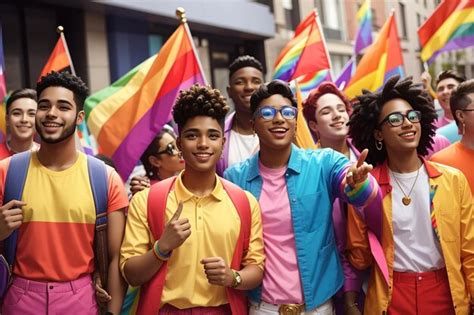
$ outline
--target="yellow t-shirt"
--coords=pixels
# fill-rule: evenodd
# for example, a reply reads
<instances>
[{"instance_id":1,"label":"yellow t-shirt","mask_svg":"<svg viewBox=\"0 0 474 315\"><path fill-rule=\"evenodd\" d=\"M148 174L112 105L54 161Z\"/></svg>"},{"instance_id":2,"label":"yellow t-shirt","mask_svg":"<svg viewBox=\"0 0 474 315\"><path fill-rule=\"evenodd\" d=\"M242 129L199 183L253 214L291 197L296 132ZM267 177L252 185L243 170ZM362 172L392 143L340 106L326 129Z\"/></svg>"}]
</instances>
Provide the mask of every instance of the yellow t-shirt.
<instances>
[{"instance_id":1,"label":"yellow t-shirt","mask_svg":"<svg viewBox=\"0 0 474 315\"><path fill-rule=\"evenodd\" d=\"M191 225L191 235L182 245L174 250L168 264L166 279L161 301L161 305L170 304L181 309L199 306L218 306L228 303L224 287L209 284L200 260L209 257L222 257L230 266L240 229L240 218L234 205L224 189L220 180L216 177L216 186L210 195L203 197L197 197L185 188L180 175L176 180L174 190L168 195L166 210L166 220L168 221L176 211L179 201L183 201L183 208L180 218L188 218ZM147 202L149 189L138 193L133 197L129 210L125 235L121 250L121 259L120 264L122 272L127 259L144 254L152 248L155 240L150 231L147 219ZM249 247L248 251L241 261L243 266L253 264L258 266L263 270L264 256L260 208L255 198L250 193L246 192L250 203L252 220Z\"/></svg>"}]
</instances>

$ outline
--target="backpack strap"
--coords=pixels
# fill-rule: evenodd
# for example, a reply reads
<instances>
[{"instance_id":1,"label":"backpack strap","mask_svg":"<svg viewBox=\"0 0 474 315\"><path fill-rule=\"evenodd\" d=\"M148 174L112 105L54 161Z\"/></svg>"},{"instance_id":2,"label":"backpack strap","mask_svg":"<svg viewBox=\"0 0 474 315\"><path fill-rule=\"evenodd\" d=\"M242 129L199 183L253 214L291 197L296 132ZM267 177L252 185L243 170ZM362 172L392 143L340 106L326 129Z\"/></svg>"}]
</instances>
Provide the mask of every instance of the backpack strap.
<instances>
[{"instance_id":1,"label":"backpack strap","mask_svg":"<svg viewBox=\"0 0 474 315\"><path fill-rule=\"evenodd\" d=\"M87 164L90 184L95 206L96 216L94 246L94 250L97 269L98 269L102 285L105 289L107 287L108 271L108 249L107 226L108 187L107 170L105 164L100 160L87 154Z\"/></svg>"},{"instance_id":2,"label":"backpack strap","mask_svg":"<svg viewBox=\"0 0 474 315\"><path fill-rule=\"evenodd\" d=\"M240 217L241 225L238 241L237 241L230 267L235 270L240 270L242 259L247 252L249 247L252 221L250 203L246 194L245 191L238 186L226 180L221 178L221 181L226 191L233 203ZM248 314L247 300L243 291L237 290L230 288L226 288L226 292L229 303L231 307L232 314Z\"/></svg>"},{"instance_id":3,"label":"backpack strap","mask_svg":"<svg viewBox=\"0 0 474 315\"><path fill-rule=\"evenodd\" d=\"M161 237L166 223L165 220L166 205L169 193L173 186L176 179L176 176L158 182L151 186L148 196L147 205L147 216L148 224L154 239L157 240ZM140 287L140 301L150 301L146 303L138 303L137 314L158 314L161 297L163 291L167 269L167 262L162 262L161 267L152 279Z\"/></svg>"},{"instance_id":4,"label":"backpack strap","mask_svg":"<svg viewBox=\"0 0 474 315\"><path fill-rule=\"evenodd\" d=\"M3 204L4 205L12 200L21 200L30 162L31 155L31 151L26 151L12 156L9 165L6 177ZM6 259L10 266L13 266L15 260L18 235L18 228L11 233L11 234L4 242L4 254Z\"/></svg>"}]
</instances>

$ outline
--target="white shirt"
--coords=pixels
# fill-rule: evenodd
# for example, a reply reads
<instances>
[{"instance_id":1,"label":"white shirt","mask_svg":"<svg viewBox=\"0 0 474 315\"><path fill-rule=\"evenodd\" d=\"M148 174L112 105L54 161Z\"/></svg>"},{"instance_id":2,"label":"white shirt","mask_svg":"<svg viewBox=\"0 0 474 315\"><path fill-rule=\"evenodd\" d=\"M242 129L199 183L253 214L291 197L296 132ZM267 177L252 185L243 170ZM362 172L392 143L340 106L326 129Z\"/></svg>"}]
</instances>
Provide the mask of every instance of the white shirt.
<instances>
[{"instance_id":1,"label":"white shirt","mask_svg":"<svg viewBox=\"0 0 474 315\"><path fill-rule=\"evenodd\" d=\"M228 166L238 163L247 159L257 152L259 148L259 138L255 135L243 135L231 129L230 134L229 145Z\"/></svg>"},{"instance_id":2,"label":"white shirt","mask_svg":"<svg viewBox=\"0 0 474 315\"><path fill-rule=\"evenodd\" d=\"M417 171L409 173L397 173L390 171L390 183L393 188L392 193L392 217L395 249L394 258L394 270L400 272L423 272L440 269L445 266L439 243L435 235L431 224L429 192L429 179L424 165L422 165L415 183ZM407 196L413 186L413 190L410 195L411 203L407 206L402 203L402 199L404 195L399 187L399 184ZM395 181L394 175L398 182Z\"/></svg>"}]
</instances>

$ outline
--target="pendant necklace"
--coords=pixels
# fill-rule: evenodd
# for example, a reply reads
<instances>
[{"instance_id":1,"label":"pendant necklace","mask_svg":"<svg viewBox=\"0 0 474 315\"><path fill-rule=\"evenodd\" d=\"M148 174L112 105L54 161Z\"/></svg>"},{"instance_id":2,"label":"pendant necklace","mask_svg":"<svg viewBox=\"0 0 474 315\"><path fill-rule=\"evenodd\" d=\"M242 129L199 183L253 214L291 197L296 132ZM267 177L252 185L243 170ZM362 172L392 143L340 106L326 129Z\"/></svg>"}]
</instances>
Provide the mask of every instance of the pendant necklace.
<instances>
[{"instance_id":1,"label":"pendant necklace","mask_svg":"<svg viewBox=\"0 0 474 315\"><path fill-rule=\"evenodd\" d=\"M402 199L402 203L406 206L407 206L411 203L411 199L412 200L410 196L413 190L418 178L420 168L418 168L414 183L413 184L408 194L405 194L405 193L393 172L391 172L396 183L399 188L404 196Z\"/></svg>"}]
</instances>

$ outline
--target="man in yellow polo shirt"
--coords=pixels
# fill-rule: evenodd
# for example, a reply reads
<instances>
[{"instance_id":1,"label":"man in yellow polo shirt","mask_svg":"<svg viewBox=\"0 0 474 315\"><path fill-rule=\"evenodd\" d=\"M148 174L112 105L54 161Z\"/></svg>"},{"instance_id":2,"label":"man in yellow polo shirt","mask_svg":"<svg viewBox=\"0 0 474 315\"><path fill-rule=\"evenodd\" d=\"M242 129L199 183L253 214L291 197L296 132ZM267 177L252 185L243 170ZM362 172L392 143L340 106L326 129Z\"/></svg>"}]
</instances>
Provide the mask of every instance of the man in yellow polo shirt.
<instances>
[{"instance_id":1,"label":"man in yellow polo shirt","mask_svg":"<svg viewBox=\"0 0 474 315\"><path fill-rule=\"evenodd\" d=\"M137 309L139 313L155 312L159 309L160 314L195 314L247 314L247 307L242 290L252 289L262 282L264 257L260 211L257 200L249 193L218 177L215 172L217 162L221 156L225 139L223 135L224 118L229 108L219 91L208 87L195 85L188 90L182 91L176 102L173 112L174 120L178 124L179 136L177 142L186 163L185 170L175 179L171 179L165 209L150 210L152 197L164 190L147 189L136 194L131 202L125 236L121 250L121 269L128 282L134 286L141 285L141 294ZM156 218L149 218L164 210L162 223L166 222L158 238L153 226ZM239 194L244 196L248 213L243 210L243 202L234 202Z\"/></svg>"}]
</instances>

